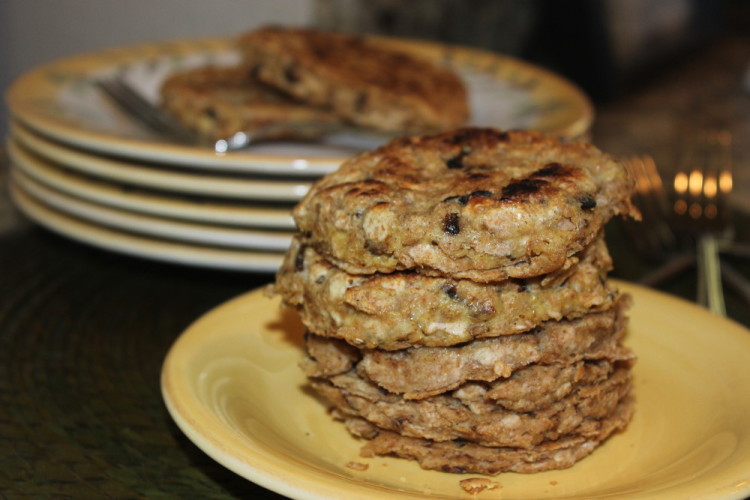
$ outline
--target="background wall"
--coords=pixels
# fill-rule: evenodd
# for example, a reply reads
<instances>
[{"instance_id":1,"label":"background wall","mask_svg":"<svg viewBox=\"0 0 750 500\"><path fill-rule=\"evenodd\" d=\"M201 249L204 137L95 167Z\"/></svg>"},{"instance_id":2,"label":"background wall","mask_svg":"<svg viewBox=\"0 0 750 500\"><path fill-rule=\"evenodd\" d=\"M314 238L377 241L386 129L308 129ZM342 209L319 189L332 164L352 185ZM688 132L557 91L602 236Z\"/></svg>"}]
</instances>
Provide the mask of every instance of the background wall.
<instances>
[{"instance_id":1,"label":"background wall","mask_svg":"<svg viewBox=\"0 0 750 500\"><path fill-rule=\"evenodd\" d=\"M310 24L313 17L313 0L41 0L0 0L0 91L3 95L10 84L24 72L40 64L63 57L120 45L180 38L233 35L270 23L300 25ZM7 135L8 111L4 99L0 105L0 139Z\"/></svg>"}]
</instances>

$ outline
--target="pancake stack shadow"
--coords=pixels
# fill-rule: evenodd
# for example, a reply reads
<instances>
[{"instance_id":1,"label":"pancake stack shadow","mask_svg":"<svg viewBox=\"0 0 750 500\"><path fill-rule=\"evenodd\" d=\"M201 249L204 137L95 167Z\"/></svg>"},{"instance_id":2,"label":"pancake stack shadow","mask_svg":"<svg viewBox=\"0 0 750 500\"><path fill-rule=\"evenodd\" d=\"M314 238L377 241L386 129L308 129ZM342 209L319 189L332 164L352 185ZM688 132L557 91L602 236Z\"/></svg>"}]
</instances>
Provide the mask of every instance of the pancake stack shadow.
<instances>
[{"instance_id":1,"label":"pancake stack shadow","mask_svg":"<svg viewBox=\"0 0 750 500\"><path fill-rule=\"evenodd\" d=\"M465 129L431 136L398 140L376 151L356 157L319 182L294 211L300 229L277 276L275 290L286 304L296 307L309 332L306 339L307 358L300 364L312 387L332 405L332 415L343 422L351 434L364 440L361 456L390 455L418 461L423 468L456 473L495 474L506 471L529 473L570 467L628 424L634 411L631 368L636 356L623 345L630 299L606 280L612 264L603 236L603 226L614 215L633 215L629 200L632 184L621 167L590 145L565 144L537 133ZM503 251L488 251L482 242L485 237ZM507 224L509 210L519 222ZM529 231L523 218L533 218ZM387 165L400 164L398 173Z\"/></svg>"}]
</instances>

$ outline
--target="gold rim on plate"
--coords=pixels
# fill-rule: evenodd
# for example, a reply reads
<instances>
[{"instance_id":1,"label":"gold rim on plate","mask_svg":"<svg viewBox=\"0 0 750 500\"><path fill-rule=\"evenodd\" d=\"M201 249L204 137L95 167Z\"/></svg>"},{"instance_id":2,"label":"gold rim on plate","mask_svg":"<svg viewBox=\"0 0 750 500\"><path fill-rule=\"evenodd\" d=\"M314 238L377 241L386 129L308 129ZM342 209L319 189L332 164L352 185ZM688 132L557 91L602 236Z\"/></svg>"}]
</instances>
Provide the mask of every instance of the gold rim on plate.
<instances>
[{"instance_id":1,"label":"gold rim on plate","mask_svg":"<svg viewBox=\"0 0 750 500\"><path fill-rule=\"evenodd\" d=\"M51 208L43 202L28 194L15 183L11 183L10 188L11 197L19 210L32 220L52 231L98 248L126 255L175 264L244 272L258 272L273 273L277 271L283 259L283 253L266 251L239 250L171 241L135 234L106 227L64 214Z\"/></svg>"},{"instance_id":2,"label":"gold rim on plate","mask_svg":"<svg viewBox=\"0 0 750 500\"><path fill-rule=\"evenodd\" d=\"M13 83L6 96L12 117L37 132L70 145L106 154L174 164L188 164L204 168L282 175L320 175L335 169L352 152L335 149L309 152L285 146L280 149L262 148L219 155L208 149L165 142L141 130L120 113L99 93L94 84L94 79L115 74L124 75L156 99L159 82L170 72L209 63L224 64L237 59L231 39L193 39L123 47L75 56L40 66L23 75ZM380 42L401 50L413 52L455 69L466 80L475 117L472 125L506 128L531 128L552 134L573 138L584 136L590 128L594 115L592 104L582 91L565 79L549 71L513 58L486 51L428 42L378 37Z\"/></svg>"},{"instance_id":3,"label":"gold rim on plate","mask_svg":"<svg viewBox=\"0 0 750 500\"><path fill-rule=\"evenodd\" d=\"M423 470L414 462L393 458L360 458L358 452L361 444L327 414L324 406L307 388L297 363L302 357L302 328L295 313L280 308L278 300L266 297L259 289L226 303L197 320L178 338L166 357L162 371L162 393L170 414L189 438L215 460L245 478L289 497L307 499L376 499L392 493L401 498L466 498L458 481L477 475L459 475ZM636 414L629 426L570 469L532 474L503 473L492 478L500 484L500 489L482 493L489 498L585 498L602 497L622 499L745 498L750 492L750 375L746 362L750 357L750 333L744 327L680 299L625 282L616 282L622 291L632 294L634 301L626 342L639 357L634 369ZM347 468L348 462L366 463L366 471Z\"/></svg>"}]
</instances>

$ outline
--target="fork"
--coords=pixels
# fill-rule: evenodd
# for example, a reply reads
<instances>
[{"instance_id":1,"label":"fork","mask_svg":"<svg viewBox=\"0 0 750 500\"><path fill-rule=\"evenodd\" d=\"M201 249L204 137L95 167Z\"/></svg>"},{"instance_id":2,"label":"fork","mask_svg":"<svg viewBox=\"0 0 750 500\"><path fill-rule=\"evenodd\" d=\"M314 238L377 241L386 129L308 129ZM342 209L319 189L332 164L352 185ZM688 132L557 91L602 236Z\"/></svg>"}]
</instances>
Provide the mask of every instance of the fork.
<instances>
[{"instance_id":1,"label":"fork","mask_svg":"<svg viewBox=\"0 0 750 500\"><path fill-rule=\"evenodd\" d=\"M272 124L249 131L238 131L228 137L216 140L213 144L178 122L166 111L149 100L122 78L96 79L95 84L124 112L158 134L188 145L210 145L218 154L245 148L253 144L276 139L282 134L307 139L319 138L339 133L352 134L363 140L371 140L380 143L398 136L410 133L409 131L383 131L362 127L347 123L301 122L289 122Z\"/></svg>"},{"instance_id":2,"label":"fork","mask_svg":"<svg viewBox=\"0 0 750 500\"><path fill-rule=\"evenodd\" d=\"M666 262L640 281L647 285L654 286L694 265L698 270L697 301L718 315L726 315L722 283L722 272L729 275L736 286L743 278L728 268L724 271L719 259L720 245L729 227L730 217L728 199L731 189L731 160L728 147L729 137L726 133L704 132L690 141L680 162L681 170L673 177L671 202L653 159L649 155L622 160L635 179L634 203L642 213L643 224L635 228L631 223L627 226L638 251L650 258L666 258Z\"/></svg>"},{"instance_id":3,"label":"fork","mask_svg":"<svg viewBox=\"0 0 750 500\"><path fill-rule=\"evenodd\" d=\"M635 156L621 160L635 180L635 190L632 198L634 203L641 213L643 224L637 223L628 225L628 229L639 251L647 257L653 259L661 259L664 254L672 251L675 247L677 239L669 222L669 214L670 210L669 201L660 175L653 159L649 156ZM645 224L647 231L642 230Z\"/></svg>"},{"instance_id":4,"label":"fork","mask_svg":"<svg viewBox=\"0 0 750 500\"><path fill-rule=\"evenodd\" d=\"M732 185L731 136L727 131L703 130L692 135L680 161L681 169L675 174L673 182L675 224L695 239L697 251L698 275L698 300L716 314L726 315L721 277L723 267L720 260L720 242L731 239L731 212L729 202Z\"/></svg>"},{"instance_id":5,"label":"fork","mask_svg":"<svg viewBox=\"0 0 750 500\"><path fill-rule=\"evenodd\" d=\"M670 199L652 156L643 155L624 158L621 161L635 180L635 188L632 199L641 214L641 221L623 219L624 227L636 250L648 260L662 262L656 269L642 277L639 282L647 286L656 286L694 265L696 261L695 253L691 249L686 250L673 228Z\"/></svg>"},{"instance_id":6,"label":"fork","mask_svg":"<svg viewBox=\"0 0 750 500\"><path fill-rule=\"evenodd\" d=\"M201 140L199 136L180 124L167 113L147 99L138 91L120 78L98 79L94 84L100 89L123 111L156 133L185 144L199 144Z\"/></svg>"}]
</instances>

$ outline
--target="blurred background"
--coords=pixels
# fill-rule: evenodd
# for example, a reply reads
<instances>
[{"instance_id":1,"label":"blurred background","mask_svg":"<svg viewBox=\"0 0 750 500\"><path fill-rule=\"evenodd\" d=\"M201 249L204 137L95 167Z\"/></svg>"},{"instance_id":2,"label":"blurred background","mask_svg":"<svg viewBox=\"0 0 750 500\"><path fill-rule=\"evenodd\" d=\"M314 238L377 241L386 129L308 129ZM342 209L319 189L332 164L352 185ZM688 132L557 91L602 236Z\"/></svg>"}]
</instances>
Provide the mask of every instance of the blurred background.
<instances>
[{"instance_id":1,"label":"blurred background","mask_svg":"<svg viewBox=\"0 0 750 500\"><path fill-rule=\"evenodd\" d=\"M66 56L125 44L205 36L232 36L265 24L309 25L360 33L375 33L431 39L483 48L526 59L561 73L577 83L596 101L610 99L672 62L688 56L719 34L728 30L747 31L750 27L748 2L743 0L568 0L564 2L545 0L321 0L157 0L131 0L124 2L93 0L26 0L0 2L0 89L6 89L12 81L26 71L42 63ZM0 135L5 136L7 129L7 106L0 106Z\"/></svg>"}]
</instances>

